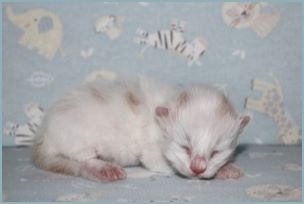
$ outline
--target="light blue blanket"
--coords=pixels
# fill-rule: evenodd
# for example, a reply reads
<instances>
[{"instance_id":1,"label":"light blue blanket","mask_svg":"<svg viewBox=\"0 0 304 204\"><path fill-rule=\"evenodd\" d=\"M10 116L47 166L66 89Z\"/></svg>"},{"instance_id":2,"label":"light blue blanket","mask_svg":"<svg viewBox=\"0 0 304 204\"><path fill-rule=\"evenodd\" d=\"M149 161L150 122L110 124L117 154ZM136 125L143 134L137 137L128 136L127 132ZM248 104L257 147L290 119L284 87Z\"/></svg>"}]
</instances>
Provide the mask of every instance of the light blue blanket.
<instances>
[{"instance_id":1,"label":"light blue blanket","mask_svg":"<svg viewBox=\"0 0 304 204\"><path fill-rule=\"evenodd\" d=\"M302 172L301 155L301 146L292 146L266 145L260 146L252 145L250 146L239 146L234 163L243 170L244 176L237 180L192 180L179 177L174 175L168 176L154 174L138 167L131 168L127 168L128 179L112 183L99 183L93 182L77 177L56 174L35 168L30 161L29 148L3 148L3 190L5 201L98 201L131 202L139 201L144 202L158 202L163 201L172 202L225 201L299 201L301 198L301 176Z\"/></svg>"}]
</instances>

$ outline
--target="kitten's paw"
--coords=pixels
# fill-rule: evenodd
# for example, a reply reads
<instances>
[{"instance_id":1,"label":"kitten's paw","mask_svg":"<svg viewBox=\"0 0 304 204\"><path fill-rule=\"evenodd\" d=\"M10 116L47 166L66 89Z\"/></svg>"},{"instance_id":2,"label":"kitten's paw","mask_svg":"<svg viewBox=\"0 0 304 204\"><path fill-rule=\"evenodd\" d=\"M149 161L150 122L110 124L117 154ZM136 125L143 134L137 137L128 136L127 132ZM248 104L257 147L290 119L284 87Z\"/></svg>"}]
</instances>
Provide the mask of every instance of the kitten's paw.
<instances>
[{"instance_id":1,"label":"kitten's paw","mask_svg":"<svg viewBox=\"0 0 304 204\"><path fill-rule=\"evenodd\" d=\"M215 177L217 179L222 179L220 180L229 179L236 179L240 178L243 174L241 170L236 166L231 164L232 163L230 163L220 168Z\"/></svg>"},{"instance_id":2,"label":"kitten's paw","mask_svg":"<svg viewBox=\"0 0 304 204\"><path fill-rule=\"evenodd\" d=\"M81 170L81 174L82 176L91 180L97 181L110 182L114 181L119 180L125 179L127 175L123 168L119 166L112 164L107 164L96 167L94 167L84 166Z\"/></svg>"},{"instance_id":3,"label":"kitten's paw","mask_svg":"<svg viewBox=\"0 0 304 204\"><path fill-rule=\"evenodd\" d=\"M99 178L106 181L113 181L118 180L125 179L127 174L126 173L122 167L113 165L110 164L105 166L101 169L99 170L98 175Z\"/></svg>"}]
</instances>

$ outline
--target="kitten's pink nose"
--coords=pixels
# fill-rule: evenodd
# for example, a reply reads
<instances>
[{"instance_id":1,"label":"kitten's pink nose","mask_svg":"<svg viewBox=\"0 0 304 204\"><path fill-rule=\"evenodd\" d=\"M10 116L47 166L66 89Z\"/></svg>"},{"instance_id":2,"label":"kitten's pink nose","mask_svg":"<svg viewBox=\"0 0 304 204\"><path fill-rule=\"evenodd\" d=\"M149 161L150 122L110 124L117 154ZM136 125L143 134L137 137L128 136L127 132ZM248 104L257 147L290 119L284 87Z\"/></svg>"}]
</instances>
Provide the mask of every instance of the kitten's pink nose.
<instances>
[{"instance_id":1,"label":"kitten's pink nose","mask_svg":"<svg viewBox=\"0 0 304 204\"><path fill-rule=\"evenodd\" d=\"M198 175L203 173L206 169L206 162L205 158L197 155L197 156L194 157L191 161L190 168L195 175Z\"/></svg>"}]
</instances>

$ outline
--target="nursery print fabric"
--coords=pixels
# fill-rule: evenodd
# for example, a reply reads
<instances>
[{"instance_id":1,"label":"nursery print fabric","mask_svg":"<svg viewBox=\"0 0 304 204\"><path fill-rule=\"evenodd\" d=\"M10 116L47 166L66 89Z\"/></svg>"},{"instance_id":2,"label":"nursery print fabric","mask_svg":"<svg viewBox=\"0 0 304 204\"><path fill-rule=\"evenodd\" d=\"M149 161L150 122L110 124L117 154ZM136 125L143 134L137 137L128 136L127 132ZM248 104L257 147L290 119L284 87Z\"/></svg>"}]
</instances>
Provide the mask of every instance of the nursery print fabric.
<instances>
[{"instance_id":1,"label":"nursery print fabric","mask_svg":"<svg viewBox=\"0 0 304 204\"><path fill-rule=\"evenodd\" d=\"M58 16L46 10L42 9L33 9L20 14L16 14L13 10L11 6L5 6L5 12L6 16L10 21L13 24L23 31L23 33L19 40L19 44L28 48L29 49L37 49L38 53L43 56L49 60L53 59L54 56L61 45L62 37L62 24Z\"/></svg>"},{"instance_id":2,"label":"nursery print fabric","mask_svg":"<svg viewBox=\"0 0 304 204\"><path fill-rule=\"evenodd\" d=\"M154 3L150 2L130 3L93 2L87 3L6 3L2 4L3 44L3 145L29 146L47 108L61 95L68 90L88 80L116 80L117 74L132 75L143 74L160 80L182 84L195 83L206 83L217 87L226 93L239 112L250 112L254 118L240 139L240 143L271 144L296 144L301 143L301 75L301 37L302 23L301 3L220 2L214 3Z\"/></svg>"}]
</instances>

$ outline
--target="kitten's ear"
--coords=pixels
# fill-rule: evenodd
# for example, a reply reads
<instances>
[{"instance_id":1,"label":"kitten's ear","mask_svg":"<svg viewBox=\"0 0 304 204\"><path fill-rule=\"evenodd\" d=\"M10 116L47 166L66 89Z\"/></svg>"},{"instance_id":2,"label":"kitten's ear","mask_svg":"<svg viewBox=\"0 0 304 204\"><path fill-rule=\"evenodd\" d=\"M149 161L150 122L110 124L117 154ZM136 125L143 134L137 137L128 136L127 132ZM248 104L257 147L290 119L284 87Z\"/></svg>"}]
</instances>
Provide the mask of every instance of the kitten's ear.
<instances>
[{"instance_id":1,"label":"kitten's ear","mask_svg":"<svg viewBox=\"0 0 304 204\"><path fill-rule=\"evenodd\" d=\"M178 106L183 106L187 104L190 98L188 93L186 91L182 91L184 92L181 92L178 98Z\"/></svg>"},{"instance_id":2,"label":"kitten's ear","mask_svg":"<svg viewBox=\"0 0 304 204\"><path fill-rule=\"evenodd\" d=\"M238 119L239 121L239 128L242 129L249 123L252 117L249 113L245 113L245 114L240 115Z\"/></svg>"},{"instance_id":3,"label":"kitten's ear","mask_svg":"<svg viewBox=\"0 0 304 204\"><path fill-rule=\"evenodd\" d=\"M156 115L159 117L163 118L164 117L168 117L169 113L169 109L166 107L161 106L157 106L155 110Z\"/></svg>"}]
</instances>

